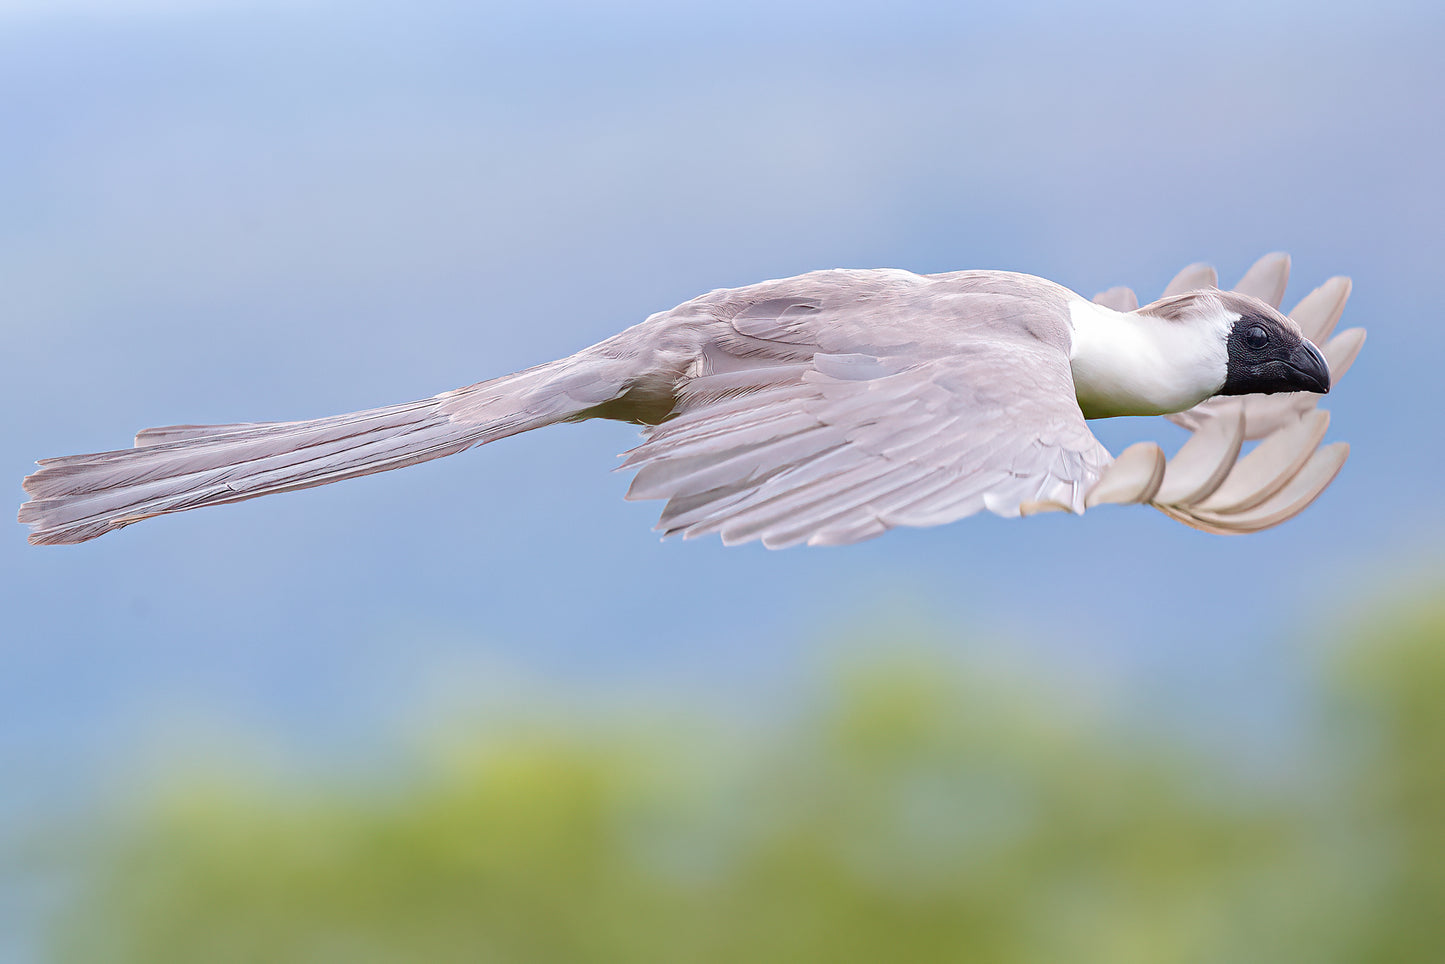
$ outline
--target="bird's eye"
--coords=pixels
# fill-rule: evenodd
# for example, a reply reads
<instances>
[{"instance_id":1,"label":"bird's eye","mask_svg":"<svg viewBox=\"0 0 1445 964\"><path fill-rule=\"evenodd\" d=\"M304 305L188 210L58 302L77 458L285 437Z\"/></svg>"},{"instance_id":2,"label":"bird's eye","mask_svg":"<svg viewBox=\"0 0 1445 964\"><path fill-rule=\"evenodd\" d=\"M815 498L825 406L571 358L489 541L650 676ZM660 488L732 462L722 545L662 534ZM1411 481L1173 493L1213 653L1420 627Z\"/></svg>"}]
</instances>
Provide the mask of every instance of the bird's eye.
<instances>
[{"instance_id":1,"label":"bird's eye","mask_svg":"<svg viewBox=\"0 0 1445 964\"><path fill-rule=\"evenodd\" d=\"M1256 350L1262 349L1268 345L1270 339L1266 330L1262 327L1258 325L1254 325L1245 330L1244 337L1245 342L1249 348Z\"/></svg>"}]
</instances>

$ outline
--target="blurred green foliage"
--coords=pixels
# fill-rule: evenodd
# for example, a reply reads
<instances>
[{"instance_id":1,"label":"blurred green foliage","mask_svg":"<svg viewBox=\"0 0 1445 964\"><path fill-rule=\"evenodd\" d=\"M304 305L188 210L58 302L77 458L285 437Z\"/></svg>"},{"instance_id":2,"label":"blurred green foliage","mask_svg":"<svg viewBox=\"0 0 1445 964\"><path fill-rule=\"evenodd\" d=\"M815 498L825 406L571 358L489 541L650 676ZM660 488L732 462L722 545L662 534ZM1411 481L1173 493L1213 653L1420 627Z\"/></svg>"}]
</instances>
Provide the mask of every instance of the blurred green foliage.
<instances>
[{"instance_id":1,"label":"blurred green foliage","mask_svg":"<svg viewBox=\"0 0 1445 964\"><path fill-rule=\"evenodd\" d=\"M101 849L53 933L57 959L83 962L488 961L714 962L825 961L1139 962L1445 962L1445 605L1425 599L1365 618L1326 671L1299 758L1281 760L1277 774L1254 776L1164 734L1109 723L1058 687L925 656L841 674L814 707L760 726L740 743L664 719L522 729L462 742L400 783L270 787L238 775L169 792Z\"/></svg>"}]
</instances>

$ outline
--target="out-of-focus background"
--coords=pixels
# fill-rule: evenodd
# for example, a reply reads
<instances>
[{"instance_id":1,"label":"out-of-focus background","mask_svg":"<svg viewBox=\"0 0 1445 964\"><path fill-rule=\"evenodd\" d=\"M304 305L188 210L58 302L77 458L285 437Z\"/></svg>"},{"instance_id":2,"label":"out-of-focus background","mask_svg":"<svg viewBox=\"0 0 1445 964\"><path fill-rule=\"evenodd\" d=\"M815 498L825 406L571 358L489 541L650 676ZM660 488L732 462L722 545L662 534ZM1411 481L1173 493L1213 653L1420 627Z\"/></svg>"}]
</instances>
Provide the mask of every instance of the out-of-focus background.
<instances>
[{"instance_id":1,"label":"out-of-focus background","mask_svg":"<svg viewBox=\"0 0 1445 964\"><path fill-rule=\"evenodd\" d=\"M1445 263L1445 17L1438 4L798 4L370 3L197 0L0 0L0 311L4 471L18 487L33 458L120 447L145 425L314 417L423 396L566 354L704 291L823 267L1004 268L1042 274L1087 294L1122 283L1151 298L1185 262L1211 260L1229 285L1265 251L1289 250L1296 268L1286 307L1333 273L1356 282L1343 324L1370 327L1365 354L1325 404L1354 453L1337 483L1300 519L1253 538L1211 538L1137 507L1011 522L987 517L829 552L657 541L654 504L621 502L627 478L608 471L637 433L610 422L561 427L392 474L150 522L77 548L30 549L17 526L0 550L0 960L544 960L1427 961L1445 959L1445 513L1441 503L1439 267ZM1095 426L1109 447L1183 436L1156 418Z\"/></svg>"}]
</instances>

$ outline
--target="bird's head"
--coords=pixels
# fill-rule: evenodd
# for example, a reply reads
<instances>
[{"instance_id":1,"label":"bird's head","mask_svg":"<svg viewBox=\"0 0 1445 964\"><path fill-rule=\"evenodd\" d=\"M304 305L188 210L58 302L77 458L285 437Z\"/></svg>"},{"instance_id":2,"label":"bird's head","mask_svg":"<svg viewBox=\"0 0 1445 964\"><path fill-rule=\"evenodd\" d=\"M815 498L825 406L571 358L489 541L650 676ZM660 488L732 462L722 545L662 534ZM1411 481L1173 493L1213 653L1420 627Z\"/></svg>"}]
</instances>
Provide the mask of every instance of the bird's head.
<instances>
[{"instance_id":1,"label":"bird's head","mask_svg":"<svg viewBox=\"0 0 1445 964\"><path fill-rule=\"evenodd\" d=\"M1167 297L1129 313L1082 301L1070 305L1073 336L1070 359L1078 403L1086 418L1182 412L1214 396L1305 391L1325 394L1330 388L1330 372L1324 357L1302 334L1297 324L1264 301L1234 292L1206 289Z\"/></svg>"},{"instance_id":2,"label":"bird's head","mask_svg":"<svg viewBox=\"0 0 1445 964\"><path fill-rule=\"evenodd\" d=\"M1137 310L1139 314L1212 331L1214 338L1223 340L1225 369L1222 385L1214 395L1268 394L1301 391L1324 394L1330 390L1331 380L1328 364L1318 349L1302 333L1298 324L1261 299L1229 291L1201 290L1165 298Z\"/></svg>"}]
</instances>

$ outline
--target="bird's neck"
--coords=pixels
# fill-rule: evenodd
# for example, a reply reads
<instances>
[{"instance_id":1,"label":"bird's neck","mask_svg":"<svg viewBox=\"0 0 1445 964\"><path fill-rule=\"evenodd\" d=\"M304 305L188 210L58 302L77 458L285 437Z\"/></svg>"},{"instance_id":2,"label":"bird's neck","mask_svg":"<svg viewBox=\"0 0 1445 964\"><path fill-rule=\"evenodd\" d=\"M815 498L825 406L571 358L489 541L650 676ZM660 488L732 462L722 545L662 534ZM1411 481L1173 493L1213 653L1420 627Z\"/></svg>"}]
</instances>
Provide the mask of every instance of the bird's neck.
<instances>
[{"instance_id":1,"label":"bird's neck","mask_svg":"<svg viewBox=\"0 0 1445 964\"><path fill-rule=\"evenodd\" d=\"M1227 320L1220 318L1220 325L1164 319L1132 312L1121 312L1081 299L1069 302L1072 337L1070 360L1077 400L1086 418L1164 414L1184 411L1217 393L1223 386L1227 372Z\"/></svg>"}]
</instances>

